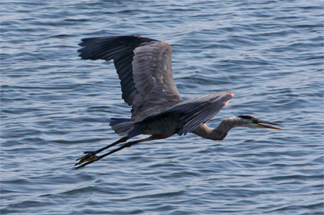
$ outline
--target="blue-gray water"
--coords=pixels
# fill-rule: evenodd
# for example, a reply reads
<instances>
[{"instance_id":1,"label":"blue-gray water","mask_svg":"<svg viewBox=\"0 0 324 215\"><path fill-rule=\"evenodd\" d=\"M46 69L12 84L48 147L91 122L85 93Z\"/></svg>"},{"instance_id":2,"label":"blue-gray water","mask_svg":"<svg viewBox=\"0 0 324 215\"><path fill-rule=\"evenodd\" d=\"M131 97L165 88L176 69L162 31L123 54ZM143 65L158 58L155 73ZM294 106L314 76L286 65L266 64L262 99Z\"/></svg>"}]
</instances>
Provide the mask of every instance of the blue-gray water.
<instances>
[{"instance_id":1,"label":"blue-gray water","mask_svg":"<svg viewBox=\"0 0 324 215\"><path fill-rule=\"evenodd\" d=\"M1 0L1 214L209 214L323 214L323 82L323 1L297 1L258 0L206 1L141 0L129 1L15 1ZM73 170L75 159L81 156L83 151L98 149L120 138L109 127L110 117L128 117L130 108L121 99L119 82L112 62L80 60L76 51L82 37L139 34L167 42L173 46L173 66L175 82L183 98L190 98L215 91L231 90L236 96L208 125L215 128L223 118L245 114L252 114L262 119L284 124L284 130L254 130L246 128L232 129L224 141L206 140L192 134L180 137L176 136L163 140L143 143L126 149L82 169Z\"/></svg>"}]
</instances>

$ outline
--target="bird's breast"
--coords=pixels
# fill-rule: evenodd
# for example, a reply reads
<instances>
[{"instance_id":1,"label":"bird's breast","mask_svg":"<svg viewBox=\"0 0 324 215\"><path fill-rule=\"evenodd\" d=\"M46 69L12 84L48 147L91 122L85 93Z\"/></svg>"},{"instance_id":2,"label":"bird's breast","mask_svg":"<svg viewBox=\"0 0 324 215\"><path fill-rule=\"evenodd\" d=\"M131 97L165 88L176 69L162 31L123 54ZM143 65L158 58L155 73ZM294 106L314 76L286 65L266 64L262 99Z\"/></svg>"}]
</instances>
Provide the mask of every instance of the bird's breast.
<instances>
[{"instance_id":1,"label":"bird's breast","mask_svg":"<svg viewBox=\"0 0 324 215\"><path fill-rule=\"evenodd\" d=\"M144 134L153 135L157 135L165 137L169 137L173 135L179 131L180 129L181 123L178 119L178 117L172 114L172 115L161 116L145 121L141 122L145 124L145 129Z\"/></svg>"}]
</instances>

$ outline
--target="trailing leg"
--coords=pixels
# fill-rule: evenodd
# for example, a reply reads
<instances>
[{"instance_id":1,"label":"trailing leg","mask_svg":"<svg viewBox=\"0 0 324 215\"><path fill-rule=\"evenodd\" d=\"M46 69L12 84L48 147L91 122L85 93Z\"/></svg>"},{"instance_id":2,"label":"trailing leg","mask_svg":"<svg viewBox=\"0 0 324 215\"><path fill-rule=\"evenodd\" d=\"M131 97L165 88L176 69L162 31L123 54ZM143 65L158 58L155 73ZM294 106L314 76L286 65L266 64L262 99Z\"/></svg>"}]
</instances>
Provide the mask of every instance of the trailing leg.
<instances>
[{"instance_id":1,"label":"trailing leg","mask_svg":"<svg viewBox=\"0 0 324 215\"><path fill-rule=\"evenodd\" d=\"M107 153L100 156L94 156L96 155L91 156L91 158L82 162L82 163L85 162L84 164L80 165L81 164L80 162L75 165L79 165L81 166L76 167L76 169L80 168L92 163L101 159L107 156L123 149L123 148L130 147L135 144L151 140L159 139L161 139L153 136L150 136L150 137L143 139L135 141L133 141L126 143L118 148L111 151ZM86 162L87 160L88 162Z\"/></svg>"},{"instance_id":2,"label":"trailing leg","mask_svg":"<svg viewBox=\"0 0 324 215\"><path fill-rule=\"evenodd\" d=\"M95 151L88 151L83 153L87 155L84 155L83 157L76 159L76 161L80 161L74 165L79 165L85 162L90 161L94 159L95 159L96 156L95 155L101 152L102 151L103 151L120 143L125 142L130 138L128 137L123 137L117 141L102 148Z\"/></svg>"}]
</instances>

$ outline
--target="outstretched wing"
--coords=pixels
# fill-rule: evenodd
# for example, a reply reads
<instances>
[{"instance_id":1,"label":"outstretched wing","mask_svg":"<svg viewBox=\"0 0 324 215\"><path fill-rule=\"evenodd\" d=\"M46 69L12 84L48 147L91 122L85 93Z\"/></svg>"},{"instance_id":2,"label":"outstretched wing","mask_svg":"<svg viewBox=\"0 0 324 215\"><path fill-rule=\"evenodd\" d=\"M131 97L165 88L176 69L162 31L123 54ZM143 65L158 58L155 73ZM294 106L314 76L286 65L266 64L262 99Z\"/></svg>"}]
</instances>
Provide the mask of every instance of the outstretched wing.
<instances>
[{"instance_id":1,"label":"outstretched wing","mask_svg":"<svg viewBox=\"0 0 324 215\"><path fill-rule=\"evenodd\" d=\"M122 97L127 104L132 106L132 117L138 121L152 114L160 112L182 101L173 79L171 64L172 48L169 44L145 37L137 36L118 36L116 37L102 37L82 39L82 43L78 44L84 47L78 50L82 59L89 59L93 60L102 59L108 61L113 60L118 74L121 81Z\"/></svg>"},{"instance_id":2,"label":"outstretched wing","mask_svg":"<svg viewBox=\"0 0 324 215\"><path fill-rule=\"evenodd\" d=\"M214 92L216 93L211 93L207 95L200 96L192 99L186 100L156 115L150 117L156 117L161 116L165 114L172 114L179 115L179 121L182 122L178 135L184 135L196 129L200 124L205 123L215 116L225 105L227 105L230 100L234 95L232 92Z\"/></svg>"}]
</instances>

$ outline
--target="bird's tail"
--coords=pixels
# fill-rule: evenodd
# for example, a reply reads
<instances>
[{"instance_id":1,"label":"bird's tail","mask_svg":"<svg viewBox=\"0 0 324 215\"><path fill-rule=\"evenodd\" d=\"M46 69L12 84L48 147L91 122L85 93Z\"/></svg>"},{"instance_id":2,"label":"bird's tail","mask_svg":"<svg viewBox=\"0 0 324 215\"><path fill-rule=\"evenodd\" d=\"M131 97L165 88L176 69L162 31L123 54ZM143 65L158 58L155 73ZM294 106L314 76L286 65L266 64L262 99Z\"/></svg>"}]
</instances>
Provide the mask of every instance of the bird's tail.
<instances>
[{"instance_id":1,"label":"bird's tail","mask_svg":"<svg viewBox=\"0 0 324 215\"><path fill-rule=\"evenodd\" d=\"M118 134L122 136L126 136L134 127L134 120L125 118L111 118L110 125L114 131Z\"/></svg>"}]
</instances>

